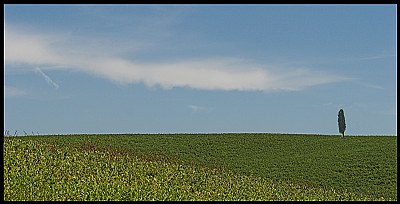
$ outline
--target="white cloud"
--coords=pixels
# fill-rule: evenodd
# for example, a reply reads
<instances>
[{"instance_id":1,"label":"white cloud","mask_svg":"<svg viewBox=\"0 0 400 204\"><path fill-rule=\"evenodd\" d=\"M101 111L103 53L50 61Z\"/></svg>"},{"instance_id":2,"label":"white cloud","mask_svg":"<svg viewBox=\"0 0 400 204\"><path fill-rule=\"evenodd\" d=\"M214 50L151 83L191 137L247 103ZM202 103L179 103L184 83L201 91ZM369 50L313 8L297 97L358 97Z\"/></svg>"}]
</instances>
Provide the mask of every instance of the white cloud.
<instances>
[{"instance_id":1,"label":"white cloud","mask_svg":"<svg viewBox=\"0 0 400 204\"><path fill-rule=\"evenodd\" d=\"M23 31L18 31L5 26L4 37L5 38L4 45L4 52L6 62L15 63L24 63L33 65L56 64L62 64L63 62L62 55L59 55L50 49L51 43L55 40L55 36L52 36L44 34L30 34Z\"/></svg>"},{"instance_id":2,"label":"white cloud","mask_svg":"<svg viewBox=\"0 0 400 204\"><path fill-rule=\"evenodd\" d=\"M59 85L53 81L50 77L43 72L40 68L36 67L35 70L35 72L42 76L50 86L54 87L57 90L59 87Z\"/></svg>"},{"instance_id":3,"label":"white cloud","mask_svg":"<svg viewBox=\"0 0 400 204\"><path fill-rule=\"evenodd\" d=\"M87 50L82 43L77 43L60 36L22 31L9 26L5 30L5 64L24 64L38 66L51 66L55 69L71 69L101 76L105 78L122 84L133 83L143 83L149 86L159 86L166 89L177 87L186 87L195 89L210 90L268 91L284 90L294 91L313 86L346 80L347 78L330 74L315 72L306 69L279 67L270 67L266 65L251 63L243 59L221 58L185 60L163 63L137 63L103 51L94 49L88 54L81 50ZM57 89L58 85L51 80L42 70L36 69L46 80L50 84Z\"/></svg>"}]
</instances>

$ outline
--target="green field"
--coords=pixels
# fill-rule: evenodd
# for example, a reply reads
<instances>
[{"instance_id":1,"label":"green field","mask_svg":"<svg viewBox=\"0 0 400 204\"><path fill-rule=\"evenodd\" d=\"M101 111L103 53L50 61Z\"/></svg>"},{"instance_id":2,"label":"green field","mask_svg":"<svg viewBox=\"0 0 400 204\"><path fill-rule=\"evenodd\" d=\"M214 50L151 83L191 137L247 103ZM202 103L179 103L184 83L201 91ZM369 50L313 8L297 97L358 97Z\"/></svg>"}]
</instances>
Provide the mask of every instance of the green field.
<instances>
[{"instance_id":1,"label":"green field","mask_svg":"<svg viewBox=\"0 0 400 204\"><path fill-rule=\"evenodd\" d=\"M4 200L397 200L397 137L389 136L349 136L342 140L341 136L285 134L183 134L79 135L12 137L4 137Z\"/></svg>"}]
</instances>

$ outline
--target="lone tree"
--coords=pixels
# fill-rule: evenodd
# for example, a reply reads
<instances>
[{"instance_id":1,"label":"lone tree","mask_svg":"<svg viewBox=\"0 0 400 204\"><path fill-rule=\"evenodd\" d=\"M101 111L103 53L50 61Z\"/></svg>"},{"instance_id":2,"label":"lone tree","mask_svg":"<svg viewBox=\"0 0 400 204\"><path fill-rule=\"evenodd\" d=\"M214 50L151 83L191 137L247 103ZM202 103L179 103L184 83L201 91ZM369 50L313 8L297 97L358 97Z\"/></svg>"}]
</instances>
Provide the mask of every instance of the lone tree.
<instances>
[{"instance_id":1,"label":"lone tree","mask_svg":"<svg viewBox=\"0 0 400 204\"><path fill-rule=\"evenodd\" d=\"M346 128L345 118L343 109L340 109L339 113L338 114L338 123L339 131L342 135L342 137L344 137L344 133Z\"/></svg>"}]
</instances>

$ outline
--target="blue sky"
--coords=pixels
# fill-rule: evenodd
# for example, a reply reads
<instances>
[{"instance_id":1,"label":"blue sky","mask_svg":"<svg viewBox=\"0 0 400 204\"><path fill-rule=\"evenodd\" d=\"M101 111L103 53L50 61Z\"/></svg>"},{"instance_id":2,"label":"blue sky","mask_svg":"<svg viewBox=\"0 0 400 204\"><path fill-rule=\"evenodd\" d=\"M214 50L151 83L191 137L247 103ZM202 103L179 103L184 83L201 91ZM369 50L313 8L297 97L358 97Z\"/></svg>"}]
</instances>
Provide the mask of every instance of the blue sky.
<instances>
[{"instance_id":1,"label":"blue sky","mask_svg":"<svg viewBox=\"0 0 400 204\"><path fill-rule=\"evenodd\" d=\"M4 12L4 129L21 134L25 131L44 134L109 133L185 133L256 132L338 134L337 115L339 109L344 108L347 126L346 135L397 135L397 58L396 5L50 5L4 5Z\"/></svg>"}]
</instances>

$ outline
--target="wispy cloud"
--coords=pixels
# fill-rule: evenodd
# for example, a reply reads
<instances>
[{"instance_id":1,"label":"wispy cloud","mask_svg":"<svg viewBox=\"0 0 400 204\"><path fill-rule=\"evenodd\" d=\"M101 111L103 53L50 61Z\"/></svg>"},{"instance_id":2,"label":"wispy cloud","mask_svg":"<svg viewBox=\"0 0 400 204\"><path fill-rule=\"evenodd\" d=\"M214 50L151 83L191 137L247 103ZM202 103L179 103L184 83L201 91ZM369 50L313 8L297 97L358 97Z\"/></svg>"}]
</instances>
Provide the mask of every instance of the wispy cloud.
<instances>
[{"instance_id":1,"label":"wispy cloud","mask_svg":"<svg viewBox=\"0 0 400 204\"><path fill-rule=\"evenodd\" d=\"M14 64L26 64L36 66L53 66L53 69L72 69L100 76L122 84L143 83L150 87L157 86L167 89L178 87L185 87L204 90L228 90L251 91L295 91L314 86L348 80L349 78L332 74L313 71L304 68L280 67L254 63L244 59L224 58L192 59L183 59L179 61L152 63L154 62L140 63L126 59L112 53L111 54L93 49L91 53L80 51L86 49L83 45L59 36L39 33L26 32L7 26L5 30L5 63ZM39 68L35 68L35 72L43 76L50 85L57 90L59 86Z\"/></svg>"},{"instance_id":2,"label":"wispy cloud","mask_svg":"<svg viewBox=\"0 0 400 204\"><path fill-rule=\"evenodd\" d=\"M389 108L384 110L380 110L376 111L374 111L378 114L389 116L396 116L397 114L397 107L391 107Z\"/></svg>"},{"instance_id":3,"label":"wispy cloud","mask_svg":"<svg viewBox=\"0 0 400 204\"><path fill-rule=\"evenodd\" d=\"M392 58L396 57L396 55L391 53L387 53L383 52L382 54L378 54L366 56L354 57L349 57L337 59L336 61L346 62L363 61L381 60L382 59ZM322 60L322 62L325 62L325 60ZM332 60L327 60L330 61Z\"/></svg>"},{"instance_id":4,"label":"wispy cloud","mask_svg":"<svg viewBox=\"0 0 400 204\"><path fill-rule=\"evenodd\" d=\"M383 89L383 87L377 85L371 84L364 84L364 86L375 89Z\"/></svg>"},{"instance_id":5,"label":"wispy cloud","mask_svg":"<svg viewBox=\"0 0 400 204\"><path fill-rule=\"evenodd\" d=\"M192 112L198 112L207 110L208 108L196 105L189 105L186 107L190 108Z\"/></svg>"},{"instance_id":6,"label":"wispy cloud","mask_svg":"<svg viewBox=\"0 0 400 204\"><path fill-rule=\"evenodd\" d=\"M357 58L360 60L373 60L386 58L393 57L397 56L395 54L391 54L385 53L386 54L381 54L373 55L365 57L363 57Z\"/></svg>"},{"instance_id":7,"label":"wispy cloud","mask_svg":"<svg viewBox=\"0 0 400 204\"><path fill-rule=\"evenodd\" d=\"M36 67L35 70L36 74L37 73L45 79L47 83L55 89L57 90L59 87L59 85L53 81L50 77L43 72L40 68Z\"/></svg>"},{"instance_id":8,"label":"wispy cloud","mask_svg":"<svg viewBox=\"0 0 400 204\"><path fill-rule=\"evenodd\" d=\"M4 97L7 98L12 98L26 95L27 93L25 91L15 87L11 86L4 85Z\"/></svg>"},{"instance_id":9,"label":"wispy cloud","mask_svg":"<svg viewBox=\"0 0 400 204\"><path fill-rule=\"evenodd\" d=\"M353 83L354 83L364 87L375 89L384 89L384 87L374 84L373 84L369 82L364 82L358 79L354 80Z\"/></svg>"}]
</instances>

